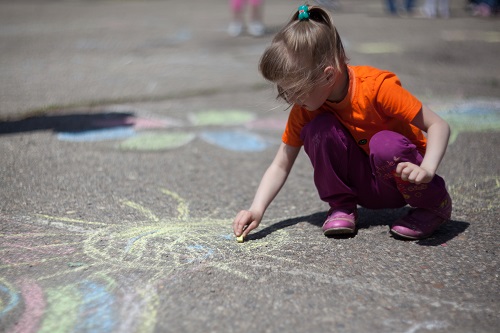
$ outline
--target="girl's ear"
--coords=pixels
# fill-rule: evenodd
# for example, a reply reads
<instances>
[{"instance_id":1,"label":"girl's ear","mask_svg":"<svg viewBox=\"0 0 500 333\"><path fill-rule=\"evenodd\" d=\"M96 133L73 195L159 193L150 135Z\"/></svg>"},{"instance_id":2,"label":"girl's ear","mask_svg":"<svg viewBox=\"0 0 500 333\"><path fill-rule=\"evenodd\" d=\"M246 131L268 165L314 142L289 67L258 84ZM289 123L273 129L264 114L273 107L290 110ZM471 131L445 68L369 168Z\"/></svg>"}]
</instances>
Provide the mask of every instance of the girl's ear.
<instances>
[{"instance_id":1,"label":"girl's ear","mask_svg":"<svg viewBox=\"0 0 500 333\"><path fill-rule=\"evenodd\" d=\"M331 81L335 76L336 72L334 68L335 67L329 66L324 69L324 73L326 76L327 81Z\"/></svg>"}]
</instances>

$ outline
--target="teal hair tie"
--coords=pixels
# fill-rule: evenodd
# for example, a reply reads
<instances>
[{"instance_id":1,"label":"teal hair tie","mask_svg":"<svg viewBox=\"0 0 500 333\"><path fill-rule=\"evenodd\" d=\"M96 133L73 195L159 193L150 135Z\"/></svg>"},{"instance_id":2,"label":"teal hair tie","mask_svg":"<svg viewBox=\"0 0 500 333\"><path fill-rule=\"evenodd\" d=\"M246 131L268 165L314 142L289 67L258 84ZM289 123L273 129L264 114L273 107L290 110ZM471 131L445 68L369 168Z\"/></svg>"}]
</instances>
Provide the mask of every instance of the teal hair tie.
<instances>
[{"instance_id":1,"label":"teal hair tie","mask_svg":"<svg viewBox=\"0 0 500 333\"><path fill-rule=\"evenodd\" d=\"M300 21L309 19L310 14L309 16L308 6L306 5L300 5L298 9L299 15L298 13L298 18Z\"/></svg>"}]
</instances>

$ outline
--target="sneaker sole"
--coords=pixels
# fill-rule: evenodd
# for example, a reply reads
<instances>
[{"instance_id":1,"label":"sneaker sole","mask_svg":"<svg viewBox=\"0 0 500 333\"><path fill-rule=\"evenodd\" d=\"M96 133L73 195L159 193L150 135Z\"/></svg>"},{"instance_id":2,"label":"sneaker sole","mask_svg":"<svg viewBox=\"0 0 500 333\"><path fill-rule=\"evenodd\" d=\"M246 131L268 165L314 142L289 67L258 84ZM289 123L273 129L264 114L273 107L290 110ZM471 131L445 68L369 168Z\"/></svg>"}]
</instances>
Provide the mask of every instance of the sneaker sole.
<instances>
[{"instance_id":1,"label":"sneaker sole","mask_svg":"<svg viewBox=\"0 0 500 333\"><path fill-rule=\"evenodd\" d=\"M418 237L410 236L399 233L393 230L390 230L391 233L399 237L406 239L413 240L417 240L425 238L431 236Z\"/></svg>"},{"instance_id":2,"label":"sneaker sole","mask_svg":"<svg viewBox=\"0 0 500 333\"><path fill-rule=\"evenodd\" d=\"M355 233L355 230L348 228L331 228L333 229L328 229L324 231L324 235L327 236L343 234L350 234Z\"/></svg>"}]
</instances>

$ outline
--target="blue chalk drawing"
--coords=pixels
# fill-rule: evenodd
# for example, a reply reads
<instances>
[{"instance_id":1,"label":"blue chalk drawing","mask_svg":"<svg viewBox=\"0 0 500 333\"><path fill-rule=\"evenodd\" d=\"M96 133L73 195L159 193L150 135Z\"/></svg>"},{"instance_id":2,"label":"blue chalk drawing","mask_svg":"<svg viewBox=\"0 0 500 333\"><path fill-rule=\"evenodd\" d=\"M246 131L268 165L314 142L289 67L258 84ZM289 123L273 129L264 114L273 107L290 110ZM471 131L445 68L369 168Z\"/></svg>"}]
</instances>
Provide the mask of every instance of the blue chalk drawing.
<instances>
[{"instance_id":1,"label":"blue chalk drawing","mask_svg":"<svg viewBox=\"0 0 500 333\"><path fill-rule=\"evenodd\" d=\"M115 127L113 128L108 128L92 130L85 131L79 132L62 132L57 135L58 139L62 141L77 142L93 142L111 140L118 140L127 138L135 135L137 131L130 127Z\"/></svg>"},{"instance_id":2,"label":"blue chalk drawing","mask_svg":"<svg viewBox=\"0 0 500 333\"><path fill-rule=\"evenodd\" d=\"M19 302L19 293L16 292L10 289L6 285L0 284L0 295L1 297L3 293L7 299L5 306L2 307L2 302L0 302L0 319L17 306Z\"/></svg>"},{"instance_id":3,"label":"blue chalk drawing","mask_svg":"<svg viewBox=\"0 0 500 333\"><path fill-rule=\"evenodd\" d=\"M75 332L93 332L97 333L106 332L112 332L116 326L117 321L114 309L114 297L103 285L90 281L86 281L81 284L80 289L83 297L81 306L79 310L80 311L79 318L82 318L82 321L78 322L75 328Z\"/></svg>"},{"instance_id":4,"label":"blue chalk drawing","mask_svg":"<svg viewBox=\"0 0 500 333\"><path fill-rule=\"evenodd\" d=\"M125 253L129 253L131 250L135 242L146 236L157 233L158 231L159 230L155 230L153 231L147 232L139 235L130 239L127 241L127 245L125 248Z\"/></svg>"},{"instance_id":5,"label":"blue chalk drawing","mask_svg":"<svg viewBox=\"0 0 500 333\"><path fill-rule=\"evenodd\" d=\"M249 152L262 151L266 149L270 144L260 137L259 135L241 131L206 131L199 134L200 138L207 142L228 150L235 151Z\"/></svg>"},{"instance_id":6,"label":"blue chalk drawing","mask_svg":"<svg viewBox=\"0 0 500 333\"><path fill-rule=\"evenodd\" d=\"M198 244L190 246L187 246L187 249L191 251L196 253L196 257L188 260L187 263L192 263L196 261L202 261L207 259L213 256L214 252L214 250L210 248L208 248Z\"/></svg>"}]
</instances>

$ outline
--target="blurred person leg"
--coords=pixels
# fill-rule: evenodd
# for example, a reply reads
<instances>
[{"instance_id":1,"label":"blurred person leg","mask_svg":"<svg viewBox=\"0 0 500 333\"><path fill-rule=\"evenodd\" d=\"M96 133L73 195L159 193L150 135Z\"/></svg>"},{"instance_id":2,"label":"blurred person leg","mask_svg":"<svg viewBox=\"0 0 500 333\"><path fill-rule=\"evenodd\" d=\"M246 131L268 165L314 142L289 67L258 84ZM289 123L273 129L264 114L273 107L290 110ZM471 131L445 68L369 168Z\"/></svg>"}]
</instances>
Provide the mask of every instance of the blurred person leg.
<instances>
[{"instance_id":1,"label":"blurred person leg","mask_svg":"<svg viewBox=\"0 0 500 333\"><path fill-rule=\"evenodd\" d=\"M390 14L395 15L397 15L398 11L397 4L396 0L386 0L387 8Z\"/></svg>"},{"instance_id":2,"label":"blurred person leg","mask_svg":"<svg viewBox=\"0 0 500 333\"><path fill-rule=\"evenodd\" d=\"M230 36L235 37L241 35L243 31L243 14L244 0L229 0L230 7L232 15L232 20L229 25L227 31Z\"/></svg>"},{"instance_id":3,"label":"blurred person leg","mask_svg":"<svg viewBox=\"0 0 500 333\"><path fill-rule=\"evenodd\" d=\"M429 18L435 18L437 14L437 1L440 1L438 0L426 0L423 6L421 11L424 17Z\"/></svg>"},{"instance_id":4,"label":"blurred person leg","mask_svg":"<svg viewBox=\"0 0 500 333\"><path fill-rule=\"evenodd\" d=\"M250 0L251 11L251 15L250 22L248 26L248 32L250 35L258 37L264 35L265 31L265 27L264 26L262 17L263 15L262 11L263 11L263 0Z\"/></svg>"},{"instance_id":5,"label":"blurred person leg","mask_svg":"<svg viewBox=\"0 0 500 333\"><path fill-rule=\"evenodd\" d=\"M406 0L405 5L405 9L408 14L411 14L413 12L414 6L414 0Z\"/></svg>"}]
</instances>

